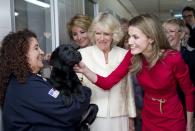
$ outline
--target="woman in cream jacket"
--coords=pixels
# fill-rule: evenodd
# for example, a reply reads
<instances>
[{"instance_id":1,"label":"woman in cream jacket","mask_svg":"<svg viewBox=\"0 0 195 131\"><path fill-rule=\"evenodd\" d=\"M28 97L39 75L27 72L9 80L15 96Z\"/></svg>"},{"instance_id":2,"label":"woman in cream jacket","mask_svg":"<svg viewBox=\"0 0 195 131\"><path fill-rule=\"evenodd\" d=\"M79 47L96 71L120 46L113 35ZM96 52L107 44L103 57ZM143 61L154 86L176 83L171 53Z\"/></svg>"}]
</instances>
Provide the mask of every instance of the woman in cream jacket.
<instances>
[{"instance_id":1,"label":"woman in cream jacket","mask_svg":"<svg viewBox=\"0 0 195 131\"><path fill-rule=\"evenodd\" d=\"M91 131L129 131L134 130L134 126L133 119L136 115L135 108L134 98L131 79L130 78L130 73L110 89L102 89L89 81L87 78L80 74L78 74L84 85L88 86L92 91L91 103L94 103L98 105L99 109L96 120L91 127ZM127 52L127 50L118 47L115 45L119 42L123 35L120 25L119 21L109 13L100 13L93 21L91 26L89 29L89 38L94 44L93 46L87 47L79 50L82 56L82 61L92 70L96 73L105 76L109 75L121 62Z\"/></svg>"}]
</instances>

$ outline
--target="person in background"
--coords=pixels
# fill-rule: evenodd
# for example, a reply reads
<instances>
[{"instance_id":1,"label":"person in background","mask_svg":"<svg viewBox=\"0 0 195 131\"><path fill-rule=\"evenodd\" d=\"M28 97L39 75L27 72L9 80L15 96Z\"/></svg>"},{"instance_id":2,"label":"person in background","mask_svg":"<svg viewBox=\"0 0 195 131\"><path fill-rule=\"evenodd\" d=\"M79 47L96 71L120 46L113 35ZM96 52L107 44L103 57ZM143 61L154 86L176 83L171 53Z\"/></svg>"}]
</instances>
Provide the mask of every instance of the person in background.
<instances>
[{"instance_id":1,"label":"person in background","mask_svg":"<svg viewBox=\"0 0 195 131\"><path fill-rule=\"evenodd\" d=\"M124 33L128 33L129 20L125 18L120 18L119 20L122 30Z\"/></svg>"},{"instance_id":2,"label":"person in background","mask_svg":"<svg viewBox=\"0 0 195 131\"><path fill-rule=\"evenodd\" d=\"M120 47L128 50L129 48L128 40L129 36L128 33L126 33L121 40L121 41L116 45Z\"/></svg>"},{"instance_id":3,"label":"person in background","mask_svg":"<svg viewBox=\"0 0 195 131\"><path fill-rule=\"evenodd\" d=\"M169 19L164 22L163 25L165 32L166 35L169 43L173 49L180 51L182 43L183 43L184 33L185 35L184 29L185 25L183 21L180 19L172 18L174 19Z\"/></svg>"},{"instance_id":4,"label":"person in background","mask_svg":"<svg viewBox=\"0 0 195 131\"><path fill-rule=\"evenodd\" d=\"M141 113L143 106L143 96L144 96L143 92L143 88L142 88L137 80L136 76L134 75L132 75L132 78L131 78L133 82L133 85L135 97L136 113L137 115L135 119L135 130L137 131L141 131L142 127L142 122Z\"/></svg>"},{"instance_id":5,"label":"person in background","mask_svg":"<svg viewBox=\"0 0 195 131\"><path fill-rule=\"evenodd\" d=\"M186 63L187 64L188 64L189 69L190 77L194 85L195 85L195 50L189 46L188 42L185 46L182 46L181 51L182 56L184 60ZM195 130L195 115L194 118L193 131ZM189 29L187 28L186 27L187 32L188 33ZM190 38L187 36L186 37L186 38ZM186 34L187 35L189 34Z\"/></svg>"},{"instance_id":6,"label":"person in background","mask_svg":"<svg viewBox=\"0 0 195 131\"><path fill-rule=\"evenodd\" d=\"M185 43L184 47L183 45L181 49L181 53L183 57L183 58L188 65L189 67L190 77L194 85L195 85L195 58L194 60L195 56L195 48L191 48L191 47L188 42L188 38L190 38L189 30L190 30L186 25L185 31L185 35L184 37Z\"/></svg>"},{"instance_id":7,"label":"person in background","mask_svg":"<svg viewBox=\"0 0 195 131\"><path fill-rule=\"evenodd\" d=\"M170 44L173 48L174 49L179 50L182 55L182 57L188 66L189 68L190 77L194 85L195 85L195 59L194 61L195 55L195 51L188 51L189 45L188 41L190 36L190 28L189 26L184 24L184 22L180 19L170 19L166 21L165 21L163 25L165 29L166 34ZM179 86L178 87L178 94L180 98L185 110L185 98L184 94Z\"/></svg>"},{"instance_id":8,"label":"person in background","mask_svg":"<svg viewBox=\"0 0 195 131\"><path fill-rule=\"evenodd\" d=\"M166 20L163 24L163 27L165 31L165 33L167 37L168 41L172 48L176 50L181 52L181 51L183 47L182 47L184 44L184 37L185 33L184 30L186 26L185 25L183 21L184 20L174 18ZM183 92L179 86L178 84L177 88L178 94L184 108L185 111L185 96Z\"/></svg>"},{"instance_id":9,"label":"person in background","mask_svg":"<svg viewBox=\"0 0 195 131\"><path fill-rule=\"evenodd\" d=\"M186 25L184 28L184 35L182 47L186 47L189 46L188 43L190 36L190 29L189 25Z\"/></svg>"},{"instance_id":10,"label":"person in background","mask_svg":"<svg viewBox=\"0 0 195 131\"><path fill-rule=\"evenodd\" d=\"M91 25L91 21L92 22L90 17L86 15L78 14L71 18L71 19L67 24L68 32L71 40L75 42L73 43L76 44L79 48L83 48L91 45L91 42L90 42L87 34L89 26ZM48 56L52 55L49 53L44 55L44 68L42 68L41 73L41 75L45 78L49 78L51 73L51 66L49 65L49 61L50 57Z\"/></svg>"},{"instance_id":11,"label":"person in background","mask_svg":"<svg viewBox=\"0 0 195 131\"><path fill-rule=\"evenodd\" d=\"M129 37L128 32L129 20L125 18L120 18L119 20L121 28L124 33L124 35L122 39L121 40L117 45L118 46L125 49L129 49L128 40Z\"/></svg>"},{"instance_id":12,"label":"person in background","mask_svg":"<svg viewBox=\"0 0 195 131\"><path fill-rule=\"evenodd\" d=\"M182 15L185 22L189 28L190 30L190 35L189 40L186 46L186 47L183 48L181 52L182 52L182 55L186 63L188 64L190 72L190 77L193 82L194 86L195 84L195 59L194 61L195 55L195 9L191 7L187 7L189 6L185 7L182 11Z\"/></svg>"},{"instance_id":13,"label":"person in background","mask_svg":"<svg viewBox=\"0 0 195 131\"><path fill-rule=\"evenodd\" d=\"M92 21L90 17L86 15L78 14L71 18L71 19L67 24L68 32L71 39L72 40L81 48L83 48L91 45L91 43L88 37L87 33Z\"/></svg>"},{"instance_id":14,"label":"person in background","mask_svg":"<svg viewBox=\"0 0 195 131\"><path fill-rule=\"evenodd\" d=\"M181 48L181 52L184 60L188 65L189 67L190 77L194 85L195 85L195 59L194 61L195 55L195 9L193 7L187 6L183 8L182 13L183 19L186 25L190 31L190 33L188 41L185 46ZM195 119L194 121L194 131L195 129Z\"/></svg>"},{"instance_id":15,"label":"person in background","mask_svg":"<svg viewBox=\"0 0 195 131\"><path fill-rule=\"evenodd\" d=\"M157 17L149 14L143 14L133 18L130 20L128 32L130 37L129 40L130 49L121 63L113 72L106 77L100 75L93 72L82 62L74 67L75 71L82 73L95 84L104 89L109 89L126 75L130 67L130 72L136 74L137 79L141 87L143 87L144 93L144 102L142 112L142 131L163 131L167 130L184 131L192 131L193 122L194 92L194 87L189 77L188 67L185 63L181 56L180 52L173 50L170 46L163 30L160 22ZM186 101L186 109L187 123L185 117L183 107L177 93L176 87L178 82L185 95Z\"/></svg>"},{"instance_id":16,"label":"person in background","mask_svg":"<svg viewBox=\"0 0 195 131\"><path fill-rule=\"evenodd\" d=\"M188 43L189 47L191 47L191 50L195 50L195 9L191 7L187 6L188 7L184 7L184 9L182 11L183 21L184 19L185 24L190 26L191 28L190 33L190 37Z\"/></svg>"},{"instance_id":17,"label":"person in background","mask_svg":"<svg viewBox=\"0 0 195 131\"><path fill-rule=\"evenodd\" d=\"M79 100L73 98L72 105L68 106L63 103L64 99L58 90L55 90L51 84L47 80L42 78L38 73L43 66L43 58L44 52L40 49L39 44L37 40L37 36L32 32L28 30L23 30L15 33L10 33L3 39L0 54L0 99L2 110L4 131L76 131L76 128L79 123L81 119L83 114L87 111L89 104L90 100L91 92L89 88L83 88L85 96L85 100L82 102L77 101Z\"/></svg>"},{"instance_id":18,"label":"person in background","mask_svg":"<svg viewBox=\"0 0 195 131\"><path fill-rule=\"evenodd\" d=\"M40 71L40 73L42 76L43 77L49 79L50 77L51 72L52 68L50 65L50 61L51 53L46 53L48 54L44 54L43 61L44 66L43 67Z\"/></svg>"},{"instance_id":19,"label":"person in background","mask_svg":"<svg viewBox=\"0 0 195 131\"><path fill-rule=\"evenodd\" d=\"M134 123L133 119L136 115L135 107L134 98L131 79L130 78L130 74L127 75L115 85L110 90L102 89L91 82L87 78L81 74L78 74L81 79L83 84L91 88L92 92L91 103L94 103L98 105L99 109L96 120L94 122L90 127L91 131L130 131L134 130ZM106 76L114 70L120 63L127 52L127 50L117 47L116 44L120 41L123 36L123 32L121 29L119 21L115 17L110 14L105 12L100 12L94 19L89 29L89 37L94 45L79 50L82 56L82 61L92 70L104 76Z\"/></svg>"}]
</instances>

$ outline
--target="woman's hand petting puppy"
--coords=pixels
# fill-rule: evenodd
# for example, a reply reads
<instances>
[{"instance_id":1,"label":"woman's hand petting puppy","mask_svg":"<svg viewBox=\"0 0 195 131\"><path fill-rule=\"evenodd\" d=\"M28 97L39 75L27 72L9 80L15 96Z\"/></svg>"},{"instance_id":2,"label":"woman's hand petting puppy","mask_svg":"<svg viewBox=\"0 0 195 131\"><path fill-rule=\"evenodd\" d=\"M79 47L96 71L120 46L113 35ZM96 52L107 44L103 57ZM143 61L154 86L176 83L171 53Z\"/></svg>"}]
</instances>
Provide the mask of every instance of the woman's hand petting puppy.
<instances>
[{"instance_id":1,"label":"woman's hand petting puppy","mask_svg":"<svg viewBox=\"0 0 195 131\"><path fill-rule=\"evenodd\" d=\"M77 64L75 64L73 68L76 73L84 73L88 71L86 70L88 70L86 65L82 62L81 62Z\"/></svg>"},{"instance_id":2,"label":"woman's hand petting puppy","mask_svg":"<svg viewBox=\"0 0 195 131\"><path fill-rule=\"evenodd\" d=\"M97 75L88 68L85 64L84 62L83 64L82 60L80 63L74 65L73 70L77 73L81 73L87 77L92 83L96 83L97 79Z\"/></svg>"}]
</instances>

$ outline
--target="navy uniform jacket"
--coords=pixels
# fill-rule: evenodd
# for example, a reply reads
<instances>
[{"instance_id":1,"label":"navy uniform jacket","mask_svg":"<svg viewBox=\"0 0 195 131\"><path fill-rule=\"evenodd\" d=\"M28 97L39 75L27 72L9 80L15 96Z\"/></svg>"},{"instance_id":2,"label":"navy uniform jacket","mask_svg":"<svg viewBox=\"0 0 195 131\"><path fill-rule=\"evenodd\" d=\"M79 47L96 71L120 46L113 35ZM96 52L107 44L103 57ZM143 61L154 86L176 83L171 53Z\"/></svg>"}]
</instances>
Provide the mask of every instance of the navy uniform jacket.
<instances>
[{"instance_id":1,"label":"navy uniform jacket","mask_svg":"<svg viewBox=\"0 0 195 131\"><path fill-rule=\"evenodd\" d=\"M69 107L65 107L63 102L63 98L57 95L59 91L53 91L53 87L46 81L42 77L35 75L30 75L27 80L25 84L19 84L15 77L11 78L6 92L5 101L3 108L3 115L4 131L75 131L75 128L81 119L82 114L86 111L89 105L91 93L90 89L86 87L83 87L86 97L85 102L81 103L74 99L73 103Z\"/></svg>"}]
</instances>

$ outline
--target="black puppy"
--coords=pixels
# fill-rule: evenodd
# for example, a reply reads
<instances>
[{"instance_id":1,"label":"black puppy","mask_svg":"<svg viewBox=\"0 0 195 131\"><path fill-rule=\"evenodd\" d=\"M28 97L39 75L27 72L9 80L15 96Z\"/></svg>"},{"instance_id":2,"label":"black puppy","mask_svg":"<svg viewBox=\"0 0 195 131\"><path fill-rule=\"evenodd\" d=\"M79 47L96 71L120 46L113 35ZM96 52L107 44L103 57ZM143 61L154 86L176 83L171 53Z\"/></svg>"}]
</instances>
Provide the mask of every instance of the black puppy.
<instances>
[{"instance_id":1,"label":"black puppy","mask_svg":"<svg viewBox=\"0 0 195 131\"><path fill-rule=\"evenodd\" d=\"M80 52L77 51L76 47L75 47L71 44L65 44L61 45L57 48L54 51L51 56L50 61L52 68L50 79L51 82L56 89L60 90L61 93L60 93L64 98L64 102L66 106L70 106L73 101L73 98L76 98L78 101L83 102L85 98L84 92L83 92L82 88L84 88L82 85L82 84L73 69L73 67L74 65L79 63L80 62L82 58ZM98 109L97 105L93 104L90 104L88 109L84 115L83 113L83 117L78 127L77 131L89 131L89 127L87 125L92 123L95 119L98 111Z\"/></svg>"},{"instance_id":2,"label":"black puppy","mask_svg":"<svg viewBox=\"0 0 195 131\"><path fill-rule=\"evenodd\" d=\"M82 58L80 53L76 50L74 46L70 44L63 44L56 48L52 54L50 59L50 63L52 67L51 75L50 76L50 80L54 87L62 92L63 94L65 105L69 106L72 102L72 97L74 97L80 101L81 102L83 102L85 98L83 93L82 92L81 87L82 89L82 85L76 74L73 69L73 66L81 61Z\"/></svg>"}]
</instances>

